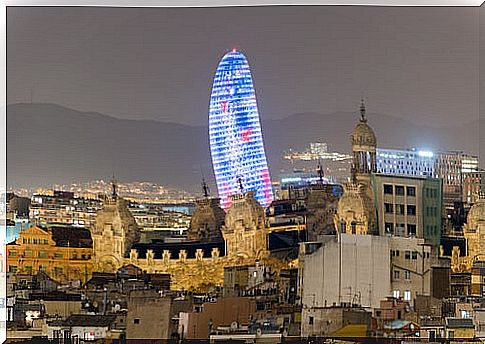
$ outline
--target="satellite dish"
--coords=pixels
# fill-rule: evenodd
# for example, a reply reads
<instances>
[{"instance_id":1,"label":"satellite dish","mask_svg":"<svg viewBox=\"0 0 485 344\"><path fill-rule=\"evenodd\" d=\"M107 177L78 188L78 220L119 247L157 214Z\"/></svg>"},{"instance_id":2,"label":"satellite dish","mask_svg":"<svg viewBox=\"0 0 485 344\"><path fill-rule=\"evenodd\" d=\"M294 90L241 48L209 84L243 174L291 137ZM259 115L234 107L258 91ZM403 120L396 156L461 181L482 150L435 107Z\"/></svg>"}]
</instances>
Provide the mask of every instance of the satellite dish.
<instances>
[{"instance_id":1,"label":"satellite dish","mask_svg":"<svg viewBox=\"0 0 485 344\"><path fill-rule=\"evenodd\" d=\"M239 322L236 321L232 322L230 326L231 330L237 330L238 328L238 323Z\"/></svg>"}]
</instances>

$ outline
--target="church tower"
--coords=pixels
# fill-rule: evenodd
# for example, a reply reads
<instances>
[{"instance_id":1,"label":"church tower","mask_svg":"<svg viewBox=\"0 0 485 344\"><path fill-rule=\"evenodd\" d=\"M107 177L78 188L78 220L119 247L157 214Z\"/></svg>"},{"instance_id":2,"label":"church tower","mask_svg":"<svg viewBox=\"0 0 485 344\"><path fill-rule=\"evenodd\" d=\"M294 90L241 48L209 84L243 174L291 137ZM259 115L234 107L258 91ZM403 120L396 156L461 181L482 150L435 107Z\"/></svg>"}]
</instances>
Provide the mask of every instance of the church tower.
<instances>
[{"instance_id":1,"label":"church tower","mask_svg":"<svg viewBox=\"0 0 485 344\"><path fill-rule=\"evenodd\" d=\"M352 164L352 179L370 184L370 174L377 172L376 154L377 141L373 129L367 124L366 111L364 100L361 101L360 111L361 117L351 136L352 150L353 159Z\"/></svg>"},{"instance_id":2,"label":"church tower","mask_svg":"<svg viewBox=\"0 0 485 344\"><path fill-rule=\"evenodd\" d=\"M367 124L366 109L363 99L360 108L360 118L359 122L354 129L351 136L352 154L353 157L350 181L344 187L344 193L339 201L337 212L334 217L334 224L337 231L341 233L362 234L378 234L377 219L377 213L374 203L374 195L371 180L371 175L377 171L376 158L377 141L373 129Z\"/></svg>"}]
</instances>

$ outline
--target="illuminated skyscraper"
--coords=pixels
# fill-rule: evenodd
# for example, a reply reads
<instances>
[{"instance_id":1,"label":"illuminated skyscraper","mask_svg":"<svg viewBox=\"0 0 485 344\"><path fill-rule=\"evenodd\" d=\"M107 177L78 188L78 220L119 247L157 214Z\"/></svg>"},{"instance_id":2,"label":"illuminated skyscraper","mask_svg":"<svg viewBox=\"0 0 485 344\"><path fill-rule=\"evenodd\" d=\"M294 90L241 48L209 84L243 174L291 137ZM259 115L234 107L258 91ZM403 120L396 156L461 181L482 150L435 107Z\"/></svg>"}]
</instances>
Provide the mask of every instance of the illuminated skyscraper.
<instances>
[{"instance_id":1,"label":"illuminated skyscraper","mask_svg":"<svg viewBox=\"0 0 485 344\"><path fill-rule=\"evenodd\" d=\"M221 206L225 209L229 208L231 201L231 195L254 190L256 200L264 207L268 206L273 200L270 177L265 154L257 104L252 78L248 62L242 53L234 50L225 55L220 62L216 71L210 100L209 119L209 135L212 160Z\"/></svg>"}]
</instances>

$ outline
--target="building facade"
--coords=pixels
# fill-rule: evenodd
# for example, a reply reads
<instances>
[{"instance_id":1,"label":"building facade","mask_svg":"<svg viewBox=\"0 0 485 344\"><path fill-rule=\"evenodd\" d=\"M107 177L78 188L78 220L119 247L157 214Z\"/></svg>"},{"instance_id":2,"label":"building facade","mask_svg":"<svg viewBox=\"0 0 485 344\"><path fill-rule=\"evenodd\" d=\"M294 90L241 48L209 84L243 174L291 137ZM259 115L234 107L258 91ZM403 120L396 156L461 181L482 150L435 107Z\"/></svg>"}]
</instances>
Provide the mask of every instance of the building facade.
<instances>
[{"instance_id":1,"label":"building facade","mask_svg":"<svg viewBox=\"0 0 485 344\"><path fill-rule=\"evenodd\" d=\"M414 149L409 149L405 150L401 149L393 149L377 148L377 172L383 174L425 177L430 177L434 176L435 158L433 152L425 151L418 151Z\"/></svg>"},{"instance_id":2,"label":"building facade","mask_svg":"<svg viewBox=\"0 0 485 344\"><path fill-rule=\"evenodd\" d=\"M425 238L436 247L439 247L439 241L441 236L442 220L442 210L441 179L412 177L404 176L375 174L373 177L373 184L375 199L379 221L379 231L380 235L391 235L403 237L410 237Z\"/></svg>"},{"instance_id":3,"label":"building facade","mask_svg":"<svg viewBox=\"0 0 485 344\"><path fill-rule=\"evenodd\" d=\"M250 68L246 57L240 52L234 50L224 55L217 68L211 92L209 115L209 133L211 153L215 177L222 208L229 209L232 195L250 191L255 192L255 199L264 207L268 206L273 200L273 195L269 171L267 164L256 98Z\"/></svg>"},{"instance_id":4,"label":"building facade","mask_svg":"<svg viewBox=\"0 0 485 344\"><path fill-rule=\"evenodd\" d=\"M92 199L76 197L73 192L59 191L54 191L49 195L39 194L32 196L30 206L30 217L32 224L43 226L54 224L63 224L67 225L80 226L88 228L94 224L97 212L102 206L102 201L98 199Z\"/></svg>"},{"instance_id":5,"label":"building facade","mask_svg":"<svg viewBox=\"0 0 485 344\"><path fill-rule=\"evenodd\" d=\"M68 228L54 228L47 230L37 227L33 227L21 232L19 238L6 246L7 260L7 268L9 272L19 274L33 275L42 270L55 280L64 283L75 281L86 282L91 274L93 270L92 258L93 254L92 243L88 230L84 229Z\"/></svg>"}]
</instances>

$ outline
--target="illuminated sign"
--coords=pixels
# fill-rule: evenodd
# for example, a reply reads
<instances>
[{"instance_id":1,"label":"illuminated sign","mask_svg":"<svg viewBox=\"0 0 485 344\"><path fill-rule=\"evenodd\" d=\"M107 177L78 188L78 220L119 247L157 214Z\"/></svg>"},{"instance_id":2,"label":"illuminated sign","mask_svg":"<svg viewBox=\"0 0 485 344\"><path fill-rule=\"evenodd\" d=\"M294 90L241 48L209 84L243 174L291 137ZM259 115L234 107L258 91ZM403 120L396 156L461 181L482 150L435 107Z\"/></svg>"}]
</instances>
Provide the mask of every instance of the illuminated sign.
<instances>
[{"instance_id":1,"label":"illuminated sign","mask_svg":"<svg viewBox=\"0 0 485 344\"><path fill-rule=\"evenodd\" d=\"M223 57L217 68L212 87L209 110L209 138L214 172L222 208L226 209L230 207L231 196L243 192L254 191L256 200L264 207L268 206L273 199L270 176L263 144L262 132L260 124L255 92L248 62L242 53L232 50Z\"/></svg>"}]
</instances>

